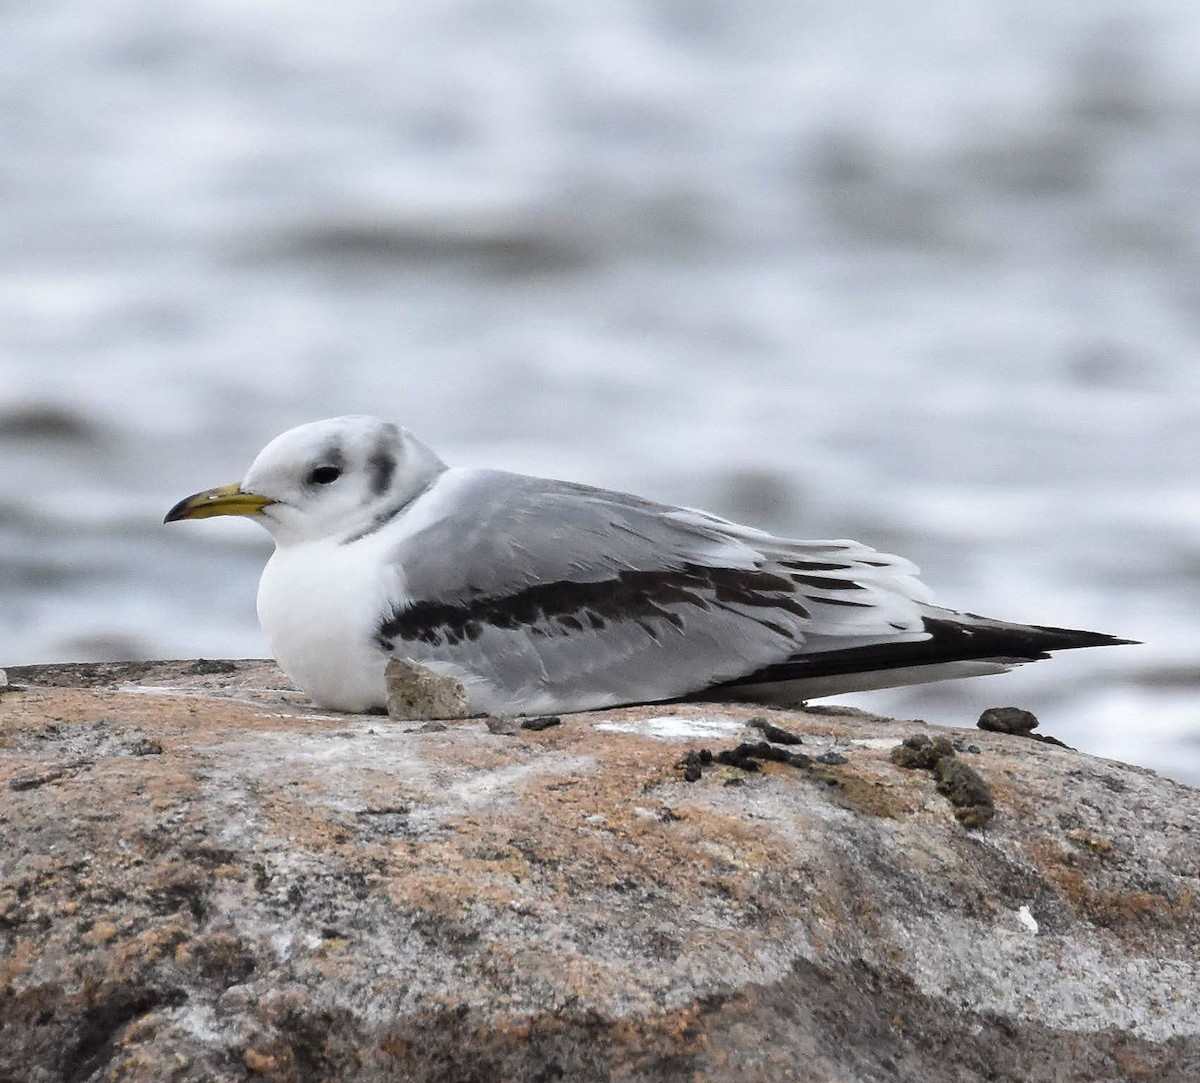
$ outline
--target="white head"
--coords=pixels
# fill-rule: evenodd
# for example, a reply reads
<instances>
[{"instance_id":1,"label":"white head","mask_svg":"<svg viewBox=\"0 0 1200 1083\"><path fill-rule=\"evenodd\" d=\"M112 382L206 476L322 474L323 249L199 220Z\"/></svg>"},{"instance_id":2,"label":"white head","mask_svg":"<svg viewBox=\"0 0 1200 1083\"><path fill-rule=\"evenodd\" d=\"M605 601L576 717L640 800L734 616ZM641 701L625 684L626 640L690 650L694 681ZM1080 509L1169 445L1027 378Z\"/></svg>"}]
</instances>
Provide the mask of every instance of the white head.
<instances>
[{"instance_id":1,"label":"white head","mask_svg":"<svg viewBox=\"0 0 1200 1083\"><path fill-rule=\"evenodd\" d=\"M174 506L163 521L224 515L251 515L270 532L279 546L330 538L350 538L369 529L374 521L388 517L427 487L446 468L436 455L400 426L373 417L353 415L319 421L294 428L273 439L259 454L240 483L195 494Z\"/></svg>"}]
</instances>

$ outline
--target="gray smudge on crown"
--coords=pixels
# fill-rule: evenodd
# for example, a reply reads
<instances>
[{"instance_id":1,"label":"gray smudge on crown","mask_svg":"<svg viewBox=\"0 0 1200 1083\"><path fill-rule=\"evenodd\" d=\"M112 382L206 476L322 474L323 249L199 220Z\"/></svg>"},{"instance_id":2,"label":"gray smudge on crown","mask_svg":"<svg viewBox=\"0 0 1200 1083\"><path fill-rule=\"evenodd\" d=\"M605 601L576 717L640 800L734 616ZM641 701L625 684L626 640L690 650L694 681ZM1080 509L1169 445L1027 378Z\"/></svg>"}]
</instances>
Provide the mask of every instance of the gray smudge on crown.
<instances>
[{"instance_id":1,"label":"gray smudge on crown","mask_svg":"<svg viewBox=\"0 0 1200 1083\"><path fill-rule=\"evenodd\" d=\"M332 467L344 472L346 464L345 456L339 445L335 443L325 448L315 462L316 467Z\"/></svg>"}]
</instances>

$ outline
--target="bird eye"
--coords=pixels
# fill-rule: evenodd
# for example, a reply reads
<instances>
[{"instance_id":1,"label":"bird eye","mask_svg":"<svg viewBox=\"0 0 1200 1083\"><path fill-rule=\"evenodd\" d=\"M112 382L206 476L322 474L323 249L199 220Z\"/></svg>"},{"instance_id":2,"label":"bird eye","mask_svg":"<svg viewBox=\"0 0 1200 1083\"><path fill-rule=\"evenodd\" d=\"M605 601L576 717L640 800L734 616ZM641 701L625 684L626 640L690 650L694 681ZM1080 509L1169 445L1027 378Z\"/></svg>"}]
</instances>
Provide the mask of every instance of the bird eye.
<instances>
[{"instance_id":1,"label":"bird eye","mask_svg":"<svg viewBox=\"0 0 1200 1083\"><path fill-rule=\"evenodd\" d=\"M308 484L325 485L330 484L335 481L340 477L342 472L338 467L330 466L318 466L311 470L306 479Z\"/></svg>"}]
</instances>

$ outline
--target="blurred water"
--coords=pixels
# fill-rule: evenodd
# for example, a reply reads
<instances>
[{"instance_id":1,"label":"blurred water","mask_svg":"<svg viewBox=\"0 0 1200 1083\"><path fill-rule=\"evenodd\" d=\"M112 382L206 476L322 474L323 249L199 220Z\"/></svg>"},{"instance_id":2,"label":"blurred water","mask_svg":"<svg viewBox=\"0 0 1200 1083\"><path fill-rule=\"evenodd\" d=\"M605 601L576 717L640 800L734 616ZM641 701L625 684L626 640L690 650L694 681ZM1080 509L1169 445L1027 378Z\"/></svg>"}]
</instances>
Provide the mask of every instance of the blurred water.
<instances>
[{"instance_id":1,"label":"blurred water","mask_svg":"<svg viewBox=\"0 0 1200 1083\"><path fill-rule=\"evenodd\" d=\"M0 18L0 664L155 656L263 655L253 596L268 542L251 524L223 521L163 529L160 516L182 494L237 478L265 440L297 422L344 412L378 412L407 424L453 462L495 465L621 487L804 536L851 536L916 558L943 603L1007 618L1094 628L1147 641L1144 647L1080 652L1006 676L854 698L854 703L965 725L986 705L1021 704L1067 742L1200 782L1200 66L1200 9L1186 2L953 3L824 5L762 0L731 6L709 0L293 4L189 0L13 0Z\"/></svg>"}]
</instances>

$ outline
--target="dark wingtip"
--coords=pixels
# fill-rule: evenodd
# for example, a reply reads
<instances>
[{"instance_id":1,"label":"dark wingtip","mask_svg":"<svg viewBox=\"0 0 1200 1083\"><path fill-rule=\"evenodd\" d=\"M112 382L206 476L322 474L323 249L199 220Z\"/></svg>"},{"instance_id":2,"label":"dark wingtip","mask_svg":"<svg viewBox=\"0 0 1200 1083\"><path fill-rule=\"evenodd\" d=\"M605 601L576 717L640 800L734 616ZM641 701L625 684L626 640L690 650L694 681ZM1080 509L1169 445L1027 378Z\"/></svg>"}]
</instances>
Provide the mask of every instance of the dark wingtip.
<instances>
[{"instance_id":1,"label":"dark wingtip","mask_svg":"<svg viewBox=\"0 0 1200 1083\"><path fill-rule=\"evenodd\" d=\"M1035 630L1044 634L1047 638L1041 649L1049 651L1104 646L1141 645L1141 641L1122 638L1103 633L1077 629L1069 629L1046 626L1030 626Z\"/></svg>"},{"instance_id":2,"label":"dark wingtip","mask_svg":"<svg viewBox=\"0 0 1200 1083\"><path fill-rule=\"evenodd\" d=\"M923 621L930 638L917 641L883 642L867 646L798 654L783 662L768 666L730 684L754 684L972 660L1002 660L1011 664L1047 659L1052 651L1103 646L1138 645L1136 641L1091 631L1044 626L1015 624L947 611L945 616L927 616Z\"/></svg>"}]
</instances>

